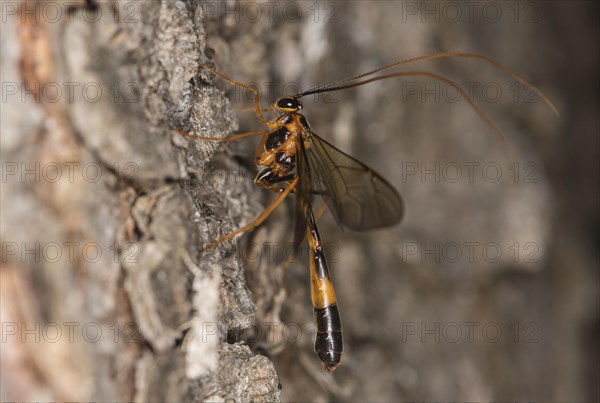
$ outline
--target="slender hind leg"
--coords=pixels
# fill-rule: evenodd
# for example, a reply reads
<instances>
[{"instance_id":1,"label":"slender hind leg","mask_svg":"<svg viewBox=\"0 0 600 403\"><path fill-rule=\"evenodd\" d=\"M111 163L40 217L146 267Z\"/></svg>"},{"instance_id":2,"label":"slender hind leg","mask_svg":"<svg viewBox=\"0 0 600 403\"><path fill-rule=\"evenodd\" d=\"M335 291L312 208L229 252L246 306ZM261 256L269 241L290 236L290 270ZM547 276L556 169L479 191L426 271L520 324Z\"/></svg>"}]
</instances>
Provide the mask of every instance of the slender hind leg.
<instances>
[{"instance_id":1,"label":"slender hind leg","mask_svg":"<svg viewBox=\"0 0 600 403\"><path fill-rule=\"evenodd\" d=\"M202 248L202 252L213 248L219 244L232 238L237 235L250 230L261 224L295 187L298 181L298 178L295 178L285 190L279 194L279 195L254 221L247 225L222 237L217 240L206 245Z\"/></svg>"}]
</instances>

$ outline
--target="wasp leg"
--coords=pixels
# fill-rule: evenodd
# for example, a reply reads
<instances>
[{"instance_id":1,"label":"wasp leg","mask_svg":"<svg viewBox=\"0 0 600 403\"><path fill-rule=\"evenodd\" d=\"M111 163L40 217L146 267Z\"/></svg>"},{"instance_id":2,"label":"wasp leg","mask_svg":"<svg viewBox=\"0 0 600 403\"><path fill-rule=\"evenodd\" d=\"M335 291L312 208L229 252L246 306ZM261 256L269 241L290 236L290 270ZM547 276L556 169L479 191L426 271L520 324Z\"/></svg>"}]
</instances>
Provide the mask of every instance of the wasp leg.
<instances>
[{"instance_id":1,"label":"wasp leg","mask_svg":"<svg viewBox=\"0 0 600 403\"><path fill-rule=\"evenodd\" d=\"M294 173L278 177L268 177L273 175L273 171L268 168L266 168L258 174L255 180L255 184L276 193L280 193L285 189L290 186L291 181L296 178L296 174ZM284 187L281 185L284 181L287 186ZM296 188L291 191L296 193Z\"/></svg>"},{"instance_id":2,"label":"wasp leg","mask_svg":"<svg viewBox=\"0 0 600 403\"><path fill-rule=\"evenodd\" d=\"M266 131L264 131L263 135L257 149L255 156L255 160L258 166L258 163L260 159L262 153L265 148L265 143L268 137L268 132Z\"/></svg>"},{"instance_id":3,"label":"wasp leg","mask_svg":"<svg viewBox=\"0 0 600 403\"><path fill-rule=\"evenodd\" d=\"M271 213L285 198L295 187L298 181L298 177L291 182L291 183L270 205L266 207L264 211L251 223L237 230L232 232L209 244L203 247L202 250L203 251L213 248L219 244L232 238L237 235L250 230L261 224Z\"/></svg>"},{"instance_id":4,"label":"wasp leg","mask_svg":"<svg viewBox=\"0 0 600 403\"><path fill-rule=\"evenodd\" d=\"M272 128L272 125L269 125L269 123L264 117L262 113L262 109L260 105L260 93L255 89L249 86L242 83L236 81L218 72L204 64L200 64L199 66L211 72L226 81L232 85L241 87L245 89L254 93L254 105L255 113L262 123L267 127Z\"/></svg>"}]
</instances>

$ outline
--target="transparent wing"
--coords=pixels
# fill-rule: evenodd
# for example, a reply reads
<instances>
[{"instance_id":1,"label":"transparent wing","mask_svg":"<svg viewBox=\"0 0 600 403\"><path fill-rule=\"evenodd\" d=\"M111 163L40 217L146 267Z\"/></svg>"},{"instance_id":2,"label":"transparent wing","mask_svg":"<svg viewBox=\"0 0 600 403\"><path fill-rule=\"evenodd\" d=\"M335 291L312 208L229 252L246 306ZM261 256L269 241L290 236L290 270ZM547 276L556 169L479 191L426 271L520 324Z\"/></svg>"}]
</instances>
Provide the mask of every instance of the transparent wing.
<instances>
[{"instance_id":1,"label":"transparent wing","mask_svg":"<svg viewBox=\"0 0 600 403\"><path fill-rule=\"evenodd\" d=\"M355 231L364 231L392 225L397 223L402 219L404 212L404 204L400 194L383 177L359 161L341 151L312 132L312 146L305 150L311 181L311 193L321 194L328 205L334 217L339 224Z\"/></svg>"}]
</instances>

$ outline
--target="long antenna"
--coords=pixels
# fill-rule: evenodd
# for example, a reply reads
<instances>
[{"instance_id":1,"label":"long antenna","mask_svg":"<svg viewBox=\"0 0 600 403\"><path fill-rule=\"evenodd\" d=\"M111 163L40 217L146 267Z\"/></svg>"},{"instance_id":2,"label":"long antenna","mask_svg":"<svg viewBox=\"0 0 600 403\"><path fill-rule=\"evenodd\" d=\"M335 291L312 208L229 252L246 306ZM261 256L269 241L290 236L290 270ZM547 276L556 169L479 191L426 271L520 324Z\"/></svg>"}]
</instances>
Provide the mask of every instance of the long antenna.
<instances>
[{"instance_id":1,"label":"long antenna","mask_svg":"<svg viewBox=\"0 0 600 403\"><path fill-rule=\"evenodd\" d=\"M485 56L471 53L455 52L442 52L428 55L414 57L398 61L376 69L341 80L310 89L292 96L294 98L300 98L308 95L339 90L339 89L350 88L348 85L354 81L356 85L350 86L352 87L364 84L372 81L366 80L356 83L358 79L379 73L405 64L436 59L451 58L466 58L479 60L489 64L517 80L538 95L553 111L558 116L560 116L558 109L550 99L539 89L525 78L510 68L497 62L492 59ZM386 75L385 78L395 77L393 75Z\"/></svg>"},{"instance_id":2,"label":"long antenna","mask_svg":"<svg viewBox=\"0 0 600 403\"><path fill-rule=\"evenodd\" d=\"M428 71L410 71L406 72L399 72L391 73L354 82L341 85L327 90L328 91L338 90L352 88L372 82L395 77L408 76L417 76L430 77L448 84L456 88L459 92L467 101L480 117L485 121L487 125L491 127L501 145L506 156L512 159L513 155L512 149L501 131L486 112L481 107L461 85L450 79L442 75Z\"/></svg>"}]
</instances>

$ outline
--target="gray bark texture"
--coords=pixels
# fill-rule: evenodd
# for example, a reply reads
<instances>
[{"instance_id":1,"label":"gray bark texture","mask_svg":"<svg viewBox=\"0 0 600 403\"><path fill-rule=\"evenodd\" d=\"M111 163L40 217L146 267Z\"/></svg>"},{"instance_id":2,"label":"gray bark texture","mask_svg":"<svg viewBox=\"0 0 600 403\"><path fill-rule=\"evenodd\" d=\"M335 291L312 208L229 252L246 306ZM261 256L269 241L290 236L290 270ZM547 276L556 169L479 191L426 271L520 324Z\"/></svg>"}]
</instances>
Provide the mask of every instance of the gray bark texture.
<instances>
[{"instance_id":1,"label":"gray bark texture","mask_svg":"<svg viewBox=\"0 0 600 403\"><path fill-rule=\"evenodd\" d=\"M599 261L598 6L592 2L417 2L85 1L2 1L1 206L1 400L134 401L598 401ZM187 138L175 130L213 137L263 129L253 112L252 95L198 67L206 63L235 80L261 89L264 108L281 96L360 73L405 58L441 51L471 52L486 55L534 81L560 109L560 118L532 91L494 67L477 60L449 59L403 65L403 71L434 71L464 85L504 134L514 154L507 158L490 127L452 85L419 75L389 79L352 89L304 97L304 113L316 133L378 171L402 193L408 211L401 225L363 235L340 229L327 212L319 221L344 327L345 348L342 363L333 375L324 372L314 352L307 257L299 255L286 269L293 229L294 194L258 228L201 254L202 246L253 221L275 196L253 185L256 138L224 144Z\"/></svg>"}]
</instances>

